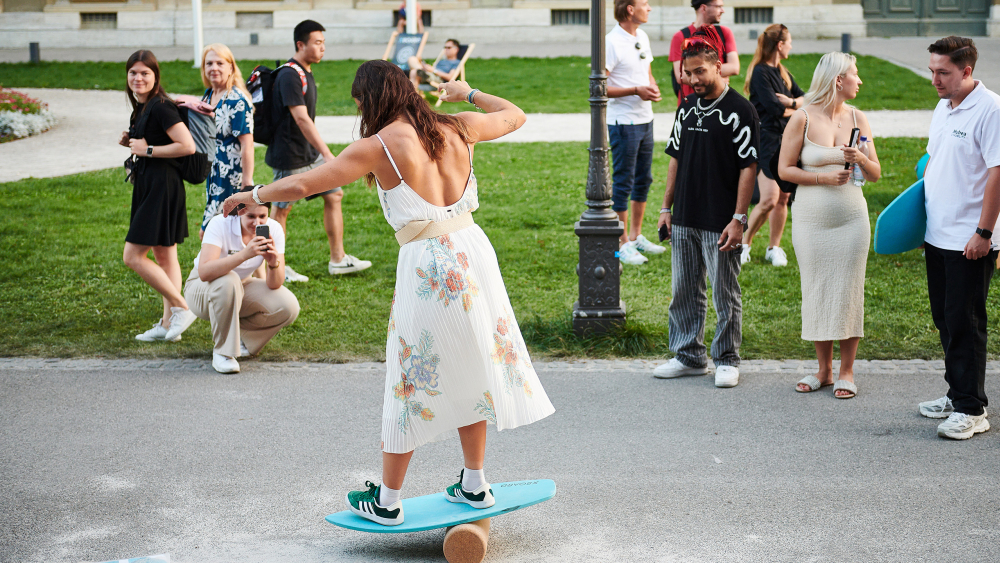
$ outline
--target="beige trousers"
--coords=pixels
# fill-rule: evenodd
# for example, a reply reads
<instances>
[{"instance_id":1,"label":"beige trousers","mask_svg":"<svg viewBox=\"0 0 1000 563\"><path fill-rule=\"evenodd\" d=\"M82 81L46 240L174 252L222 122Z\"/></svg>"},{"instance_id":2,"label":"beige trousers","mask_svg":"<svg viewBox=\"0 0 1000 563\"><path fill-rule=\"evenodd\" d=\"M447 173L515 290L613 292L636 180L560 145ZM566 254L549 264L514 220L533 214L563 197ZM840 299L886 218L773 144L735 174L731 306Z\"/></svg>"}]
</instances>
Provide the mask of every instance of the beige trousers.
<instances>
[{"instance_id":1,"label":"beige trousers","mask_svg":"<svg viewBox=\"0 0 1000 563\"><path fill-rule=\"evenodd\" d=\"M252 277L242 280L233 271L210 282L203 282L195 268L186 281L184 295L192 312L198 317L210 321L214 344L214 353L238 358L241 338L251 355L256 355L282 328L291 324L298 316L300 309L297 299L292 292L283 286L275 290L270 289L264 280Z\"/></svg>"}]
</instances>

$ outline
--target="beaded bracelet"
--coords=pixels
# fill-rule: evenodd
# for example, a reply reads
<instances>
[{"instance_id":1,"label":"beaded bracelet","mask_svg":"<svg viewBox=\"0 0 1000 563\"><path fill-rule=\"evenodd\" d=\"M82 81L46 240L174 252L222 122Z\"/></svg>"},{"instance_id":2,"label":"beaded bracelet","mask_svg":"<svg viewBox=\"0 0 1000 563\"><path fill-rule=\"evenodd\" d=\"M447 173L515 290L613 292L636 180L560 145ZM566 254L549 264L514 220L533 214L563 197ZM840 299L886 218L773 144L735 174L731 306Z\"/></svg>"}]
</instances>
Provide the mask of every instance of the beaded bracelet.
<instances>
[{"instance_id":1,"label":"beaded bracelet","mask_svg":"<svg viewBox=\"0 0 1000 563\"><path fill-rule=\"evenodd\" d=\"M468 95L467 96L467 102L474 105L474 101L473 100L476 93L480 92L480 90L478 89L472 89Z\"/></svg>"}]
</instances>

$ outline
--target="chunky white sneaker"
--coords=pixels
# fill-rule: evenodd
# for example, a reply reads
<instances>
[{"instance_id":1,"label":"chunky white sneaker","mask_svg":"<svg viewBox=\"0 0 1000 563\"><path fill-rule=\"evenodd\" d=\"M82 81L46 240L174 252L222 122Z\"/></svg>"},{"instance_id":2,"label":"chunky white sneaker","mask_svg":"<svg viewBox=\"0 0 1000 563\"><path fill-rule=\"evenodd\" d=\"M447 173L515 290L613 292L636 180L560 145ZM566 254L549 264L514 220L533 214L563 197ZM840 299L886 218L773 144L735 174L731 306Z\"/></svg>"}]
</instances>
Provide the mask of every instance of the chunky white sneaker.
<instances>
[{"instance_id":1,"label":"chunky white sneaker","mask_svg":"<svg viewBox=\"0 0 1000 563\"><path fill-rule=\"evenodd\" d=\"M669 379L683 376L704 375L708 373L708 367L690 367L685 365L676 358L672 358L667 362L655 368L653 372L653 377L661 379Z\"/></svg>"},{"instance_id":2,"label":"chunky white sneaker","mask_svg":"<svg viewBox=\"0 0 1000 563\"><path fill-rule=\"evenodd\" d=\"M640 265L645 263L649 260L637 250L634 240L620 246L619 253L620 262L631 265Z\"/></svg>"},{"instance_id":3,"label":"chunky white sneaker","mask_svg":"<svg viewBox=\"0 0 1000 563\"><path fill-rule=\"evenodd\" d=\"M952 412L947 419L939 425L937 430L938 436L948 438L962 440L970 438L975 434L985 432L989 430L990 426L985 413L977 416L956 412Z\"/></svg>"},{"instance_id":4,"label":"chunky white sneaker","mask_svg":"<svg viewBox=\"0 0 1000 563\"><path fill-rule=\"evenodd\" d=\"M739 371L737 367L724 365L722 366L717 366L715 374L715 386L721 388L729 388L737 386L739 382Z\"/></svg>"},{"instance_id":5,"label":"chunky white sneaker","mask_svg":"<svg viewBox=\"0 0 1000 563\"><path fill-rule=\"evenodd\" d=\"M923 402L919 403L918 408L921 415L925 417L939 419L947 417L954 412L952 402L946 395L936 400Z\"/></svg>"},{"instance_id":6,"label":"chunky white sneaker","mask_svg":"<svg viewBox=\"0 0 1000 563\"><path fill-rule=\"evenodd\" d=\"M351 255L347 255L339 262L329 261L328 270L331 275L339 275L361 271L370 267L372 263L366 260L361 260Z\"/></svg>"},{"instance_id":7,"label":"chunky white sneaker","mask_svg":"<svg viewBox=\"0 0 1000 563\"><path fill-rule=\"evenodd\" d=\"M240 344L239 358L240 357L247 357L251 355L248 349L243 341L241 339Z\"/></svg>"},{"instance_id":8,"label":"chunky white sneaker","mask_svg":"<svg viewBox=\"0 0 1000 563\"><path fill-rule=\"evenodd\" d=\"M164 339L170 341L180 336L198 317L189 309L177 307L171 307L170 327L167 330Z\"/></svg>"},{"instance_id":9,"label":"chunky white sneaker","mask_svg":"<svg viewBox=\"0 0 1000 563\"><path fill-rule=\"evenodd\" d=\"M666 247L654 243L645 238L642 234L639 234L634 242L637 249L641 252L653 254L660 254L666 252Z\"/></svg>"},{"instance_id":10,"label":"chunky white sneaker","mask_svg":"<svg viewBox=\"0 0 1000 563\"><path fill-rule=\"evenodd\" d=\"M135 336L136 340L147 342L166 341L167 329L162 326L162 320L154 324L152 328L141 334ZM168 341L173 342L181 341L181 335L177 335L176 337Z\"/></svg>"},{"instance_id":11,"label":"chunky white sneaker","mask_svg":"<svg viewBox=\"0 0 1000 563\"><path fill-rule=\"evenodd\" d=\"M309 277L296 272L290 267L286 263L285 268L285 282L309 282Z\"/></svg>"},{"instance_id":12,"label":"chunky white sneaker","mask_svg":"<svg viewBox=\"0 0 1000 563\"><path fill-rule=\"evenodd\" d=\"M788 262L786 254L781 247L771 247L766 250L765 256L765 260L770 261L772 265L778 267L787 266Z\"/></svg>"},{"instance_id":13,"label":"chunky white sneaker","mask_svg":"<svg viewBox=\"0 0 1000 563\"><path fill-rule=\"evenodd\" d=\"M240 373L240 367L236 359L234 358L213 352L213 357L212 366L217 372L225 374L234 373Z\"/></svg>"},{"instance_id":14,"label":"chunky white sneaker","mask_svg":"<svg viewBox=\"0 0 1000 563\"><path fill-rule=\"evenodd\" d=\"M740 264L743 265L749 263L751 260L750 251L751 253L751 245L741 244L742 247L740 259Z\"/></svg>"}]
</instances>

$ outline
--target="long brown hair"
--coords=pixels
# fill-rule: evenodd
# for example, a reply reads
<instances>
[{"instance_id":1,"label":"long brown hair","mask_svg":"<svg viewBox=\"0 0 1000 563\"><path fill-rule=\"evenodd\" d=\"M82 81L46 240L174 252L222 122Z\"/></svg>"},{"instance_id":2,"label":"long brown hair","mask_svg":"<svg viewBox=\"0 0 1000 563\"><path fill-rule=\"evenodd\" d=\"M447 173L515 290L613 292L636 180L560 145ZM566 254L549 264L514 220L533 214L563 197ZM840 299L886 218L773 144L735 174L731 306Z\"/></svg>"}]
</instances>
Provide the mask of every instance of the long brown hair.
<instances>
[{"instance_id":1,"label":"long brown hair","mask_svg":"<svg viewBox=\"0 0 1000 563\"><path fill-rule=\"evenodd\" d=\"M126 74L136 63L141 62L153 71L155 81L153 87L148 96L144 108L145 112L150 106L148 102L154 98L159 98L163 101L172 101L168 96L161 84L160 79L160 69L155 55L150 50L140 50L133 53L128 59L126 63ZM126 92L133 111L131 121L136 122L139 116L136 113L139 103L126 81Z\"/></svg>"},{"instance_id":2,"label":"long brown hair","mask_svg":"<svg viewBox=\"0 0 1000 563\"><path fill-rule=\"evenodd\" d=\"M759 36L756 51L748 67L743 90L749 97L751 80L754 67L761 63L765 64L773 58L777 50L779 42L788 41L790 36L788 28L782 24L772 24L765 29L763 33ZM782 79L788 88L792 87L791 77L779 58L778 66Z\"/></svg>"},{"instance_id":3,"label":"long brown hair","mask_svg":"<svg viewBox=\"0 0 1000 563\"><path fill-rule=\"evenodd\" d=\"M441 126L451 127L467 144L473 141L470 132L464 121L454 116L434 111L423 97L415 91L411 82L402 70L393 63L380 60L364 62L359 68L351 88L351 96L359 101L359 113L361 117L360 132L363 138L371 137L393 122L402 117L414 128L422 146L432 160L437 161L443 156L446 145L446 138ZM375 177L372 172L365 176L369 187L375 183Z\"/></svg>"}]
</instances>

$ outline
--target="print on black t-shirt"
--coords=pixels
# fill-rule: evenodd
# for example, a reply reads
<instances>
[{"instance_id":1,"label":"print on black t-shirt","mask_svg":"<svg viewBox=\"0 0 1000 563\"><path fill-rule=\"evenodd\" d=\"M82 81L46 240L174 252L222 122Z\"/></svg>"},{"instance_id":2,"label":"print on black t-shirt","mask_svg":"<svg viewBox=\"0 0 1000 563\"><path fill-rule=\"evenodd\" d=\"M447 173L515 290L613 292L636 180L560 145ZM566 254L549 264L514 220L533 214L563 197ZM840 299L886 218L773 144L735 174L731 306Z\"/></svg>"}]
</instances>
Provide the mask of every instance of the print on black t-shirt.
<instances>
[{"instance_id":1,"label":"print on black t-shirt","mask_svg":"<svg viewBox=\"0 0 1000 563\"><path fill-rule=\"evenodd\" d=\"M739 178L741 170L757 162L759 139L759 120L756 112L749 102L730 88L722 97L715 100L703 100L694 94L684 98L676 113L672 134L666 145L665 153L678 160L672 218L673 224L720 233L731 222L736 206Z\"/></svg>"},{"instance_id":2,"label":"print on black t-shirt","mask_svg":"<svg viewBox=\"0 0 1000 563\"><path fill-rule=\"evenodd\" d=\"M313 75L303 69L307 82L307 92L303 95L300 75L294 68L283 67L275 79L272 111L271 115L277 118L273 139L266 152L265 161L272 168L284 170L299 168L312 164L319 156L319 152L307 141L287 107L305 105L309 116L315 122L317 95L317 89ZM301 66L294 58L289 61Z\"/></svg>"}]
</instances>

